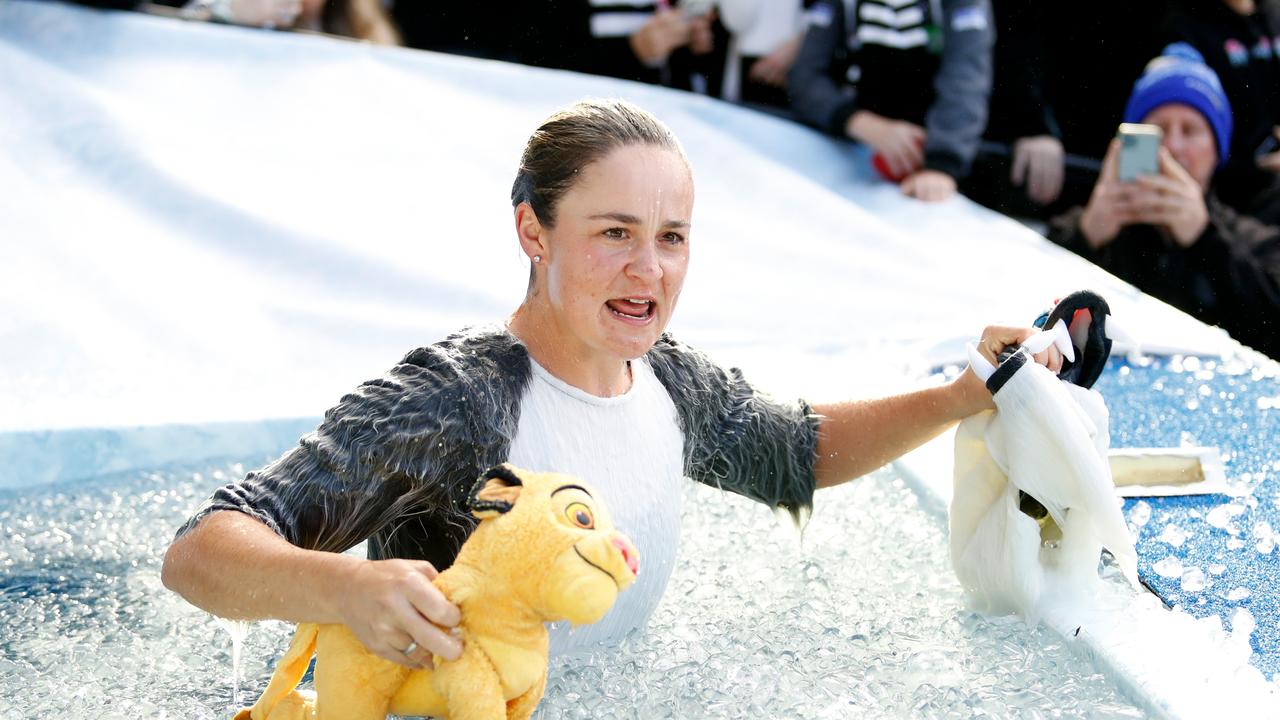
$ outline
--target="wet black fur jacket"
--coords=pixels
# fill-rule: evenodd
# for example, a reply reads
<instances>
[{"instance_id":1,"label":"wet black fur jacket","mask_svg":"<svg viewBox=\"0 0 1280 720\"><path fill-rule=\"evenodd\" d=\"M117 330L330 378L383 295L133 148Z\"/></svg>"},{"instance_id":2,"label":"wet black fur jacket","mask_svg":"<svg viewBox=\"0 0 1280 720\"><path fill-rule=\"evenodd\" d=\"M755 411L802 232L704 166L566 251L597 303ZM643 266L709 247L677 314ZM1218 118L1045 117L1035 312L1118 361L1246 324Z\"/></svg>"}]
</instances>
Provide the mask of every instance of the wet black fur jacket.
<instances>
[{"instance_id":1,"label":"wet black fur jacket","mask_svg":"<svg viewBox=\"0 0 1280 720\"><path fill-rule=\"evenodd\" d=\"M281 458L218 491L178 532L179 537L217 510L237 510L256 518L297 546L338 553L369 538L368 555L375 559L395 557L428 560L440 570L449 565L476 523L461 505L480 472L507 459L519 419L520 402L532 374L527 348L501 326L467 329L433 345L414 350L382 378L365 382L326 413L324 421ZM684 438L684 474L695 480L787 511L798 521L812 508L818 418L804 401L782 403L754 390L737 369L723 370L705 356L664 334L645 357L673 401Z\"/></svg>"}]
</instances>

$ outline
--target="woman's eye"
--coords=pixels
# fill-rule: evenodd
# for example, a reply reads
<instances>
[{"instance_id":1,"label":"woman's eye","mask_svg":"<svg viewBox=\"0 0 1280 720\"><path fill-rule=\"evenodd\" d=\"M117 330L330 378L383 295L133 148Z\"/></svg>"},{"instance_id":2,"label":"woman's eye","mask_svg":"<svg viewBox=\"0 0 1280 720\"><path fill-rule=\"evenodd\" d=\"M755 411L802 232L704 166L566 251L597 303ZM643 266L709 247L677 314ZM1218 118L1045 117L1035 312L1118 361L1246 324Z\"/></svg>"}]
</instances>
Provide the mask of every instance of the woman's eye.
<instances>
[{"instance_id":1,"label":"woman's eye","mask_svg":"<svg viewBox=\"0 0 1280 720\"><path fill-rule=\"evenodd\" d=\"M685 242L684 236L678 233L670 232L663 235L664 241L673 244L681 244Z\"/></svg>"},{"instance_id":2,"label":"woman's eye","mask_svg":"<svg viewBox=\"0 0 1280 720\"><path fill-rule=\"evenodd\" d=\"M611 228L604 231L604 235L613 239L624 239L626 236L626 231L621 228Z\"/></svg>"},{"instance_id":3,"label":"woman's eye","mask_svg":"<svg viewBox=\"0 0 1280 720\"><path fill-rule=\"evenodd\" d=\"M582 503L573 503L566 508L565 513L568 519L576 526L585 529L594 529L594 517L591 509Z\"/></svg>"}]
</instances>

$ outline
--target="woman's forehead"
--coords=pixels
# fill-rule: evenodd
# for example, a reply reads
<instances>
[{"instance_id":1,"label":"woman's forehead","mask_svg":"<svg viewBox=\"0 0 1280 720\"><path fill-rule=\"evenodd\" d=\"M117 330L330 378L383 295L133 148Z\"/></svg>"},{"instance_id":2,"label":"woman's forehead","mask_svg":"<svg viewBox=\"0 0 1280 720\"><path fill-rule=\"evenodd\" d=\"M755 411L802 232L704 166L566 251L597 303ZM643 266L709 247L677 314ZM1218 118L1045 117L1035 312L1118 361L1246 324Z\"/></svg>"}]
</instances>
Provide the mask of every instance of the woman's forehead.
<instances>
[{"instance_id":1,"label":"woman's forehead","mask_svg":"<svg viewBox=\"0 0 1280 720\"><path fill-rule=\"evenodd\" d=\"M650 146L628 146L615 149L596 161L589 164L578 173L578 179L566 194L565 201L577 204L596 205L602 202L609 204L609 208L601 212L649 213L658 208L674 210L683 206L692 207L693 183L691 171L682 156L668 149Z\"/></svg>"}]
</instances>

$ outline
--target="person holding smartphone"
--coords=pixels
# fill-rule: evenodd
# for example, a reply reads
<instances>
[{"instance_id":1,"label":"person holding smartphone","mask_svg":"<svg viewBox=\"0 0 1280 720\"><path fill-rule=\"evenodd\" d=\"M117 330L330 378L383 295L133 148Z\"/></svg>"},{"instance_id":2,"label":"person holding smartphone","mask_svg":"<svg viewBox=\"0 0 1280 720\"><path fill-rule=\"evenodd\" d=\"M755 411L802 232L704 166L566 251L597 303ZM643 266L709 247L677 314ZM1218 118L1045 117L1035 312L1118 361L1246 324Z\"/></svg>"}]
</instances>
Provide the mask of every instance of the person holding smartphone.
<instances>
[{"instance_id":1,"label":"person holding smartphone","mask_svg":"<svg viewBox=\"0 0 1280 720\"><path fill-rule=\"evenodd\" d=\"M1108 271L1205 322L1225 328L1234 338L1277 359L1280 354L1280 229L1239 214L1219 200L1213 189L1215 174L1228 160L1232 134L1232 111L1218 78L1191 46L1175 42L1153 61L1137 82L1125 110L1124 121L1156 126L1163 136L1158 147L1153 143L1155 172L1124 182L1121 167L1126 161L1119 138L1112 141L1105 155L1102 172L1087 204L1052 220L1049 239L1093 261Z\"/></svg>"}]
</instances>

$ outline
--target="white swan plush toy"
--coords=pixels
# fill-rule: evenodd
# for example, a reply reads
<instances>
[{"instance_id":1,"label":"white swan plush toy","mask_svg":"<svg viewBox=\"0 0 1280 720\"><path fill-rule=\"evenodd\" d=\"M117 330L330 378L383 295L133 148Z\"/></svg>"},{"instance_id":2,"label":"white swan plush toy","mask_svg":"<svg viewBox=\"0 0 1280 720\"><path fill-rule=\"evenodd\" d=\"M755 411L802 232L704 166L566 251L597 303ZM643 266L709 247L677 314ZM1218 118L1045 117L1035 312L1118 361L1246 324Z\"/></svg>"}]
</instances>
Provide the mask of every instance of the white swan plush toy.
<instances>
[{"instance_id":1,"label":"white swan plush toy","mask_svg":"<svg viewBox=\"0 0 1280 720\"><path fill-rule=\"evenodd\" d=\"M1108 464L1109 415L1100 393L1090 389L1102 371L1113 344L1107 328L1110 311L1105 301L1095 293L1082 290L1063 299L1043 318L1043 331L1002 356L999 367L993 367L971 348L971 366L992 392L996 410L984 412L962 421L955 439L954 493L950 511L950 543L953 568L977 610L991 614L1017 613L1032 622L1039 618L1046 604L1091 596L1099 581L1098 570L1103 548L1110 552L1129 581L1137 584L1135 545L1124 522ZM1048 347L1055 343L1064 355L1063 369L1057 375L1032 360L1030 355Z\"/></svg>"}]
</instances>

